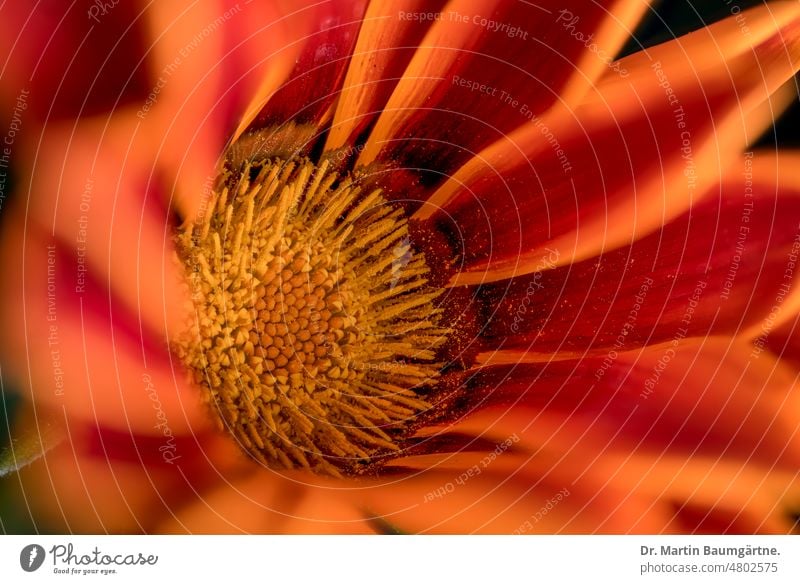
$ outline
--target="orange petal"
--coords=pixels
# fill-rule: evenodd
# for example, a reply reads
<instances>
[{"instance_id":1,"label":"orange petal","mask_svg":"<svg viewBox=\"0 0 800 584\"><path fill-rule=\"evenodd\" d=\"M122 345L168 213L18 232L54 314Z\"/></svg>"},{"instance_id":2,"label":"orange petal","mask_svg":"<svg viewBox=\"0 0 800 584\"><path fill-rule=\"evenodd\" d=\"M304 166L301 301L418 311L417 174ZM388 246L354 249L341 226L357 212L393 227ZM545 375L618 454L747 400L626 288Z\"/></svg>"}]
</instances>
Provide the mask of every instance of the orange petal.
<instances>
[{"instance_id":1,"label":"orange petal","mask_svg":"<svg viewBox=\"0 0 800 584\"><path fill-rule=\"evenodd\" d=\"M201 499L176 510L174 517L160 524L156 531L163 533L188 533L213 534L217 533L286 534L368 534L374 532L361 510L341 498L337 488L323 488L306 484L302 473L293 478L262 470L241 477L229 484L220 484Z\"/></svg>"},{"instance_id":2,"label":"orange petal","mask_svg":"<svg viewBox=\"0 0 800 584\"><path fill-rule=\"evenodd\" d=\"M37 229L54 234L69 250L70 261L81 266L64 279L77 292L88 278L107 285L126 311L139 317L142 329L164 341L182 326L186 297L180 286L180 269L175 256L171 218L165 203L164 191L166 187L155 169L154 154L149 136L130 118L117 118L109 128L103 121L86 121L73 128L55 124L42 131L40 147L29 157L36 163L29 170L30 181L22 192L28 199L27 209L22 209Z\"/></svg>"},{"instance_id":3,"label":"orange petal","mask_svg":"<svg viewBox=\"0 0 800 584\"><path fill-rule=\"evenodd\" d=\"M608 366L601 358L575 362L488 369L473 381L487 399L470 418L450 426L449 431L474 435L499 442L509 437L518 437L517 449L531 453L526 463L536 480L582 488L588 495L585 501L571 500L571 504L590 506L610 494L613 502L621 491L628 494L606 510L609 520L631 503L637 508L642 501L664 521L659 526L637 517L625 524L602 521L593 528L599 531L665 532L670 531L789 532L792 526L788 514L791 497L800 489L795 472L800 460L800 437L796 431L797 394L794 373L765 354L753 357L751 346L728 339L710 339L681 347L659 347L607 356ZM491 462L490 471L513 473L521 463L504 453Z\"/></svg>"},{"instance_id":4,"label":"orange petal","mask_svg":"<svg viewBox=\"0 0 800 584\"><path fill-rule=\"evenodd\" d=\"M748 338L765 334L800 311L800 270L795 270L800 236L797 219L800 214L800 186L795 169L798 157L750 154L738 159L738 172L731 172L717 189L675 220L629 246L605 253L597 258L483 286L478 298L471 301L482 325L473 346L484 352L477 359L492 362L542 361L557 357L603 354L611 349L618 351L680 339L713 335L742 335Z\"/></svg>"},{"instance_id":5,"label":"orange petal","mask_svg":"<svg viewBox=\"0 0 800 584\"><path fill-rule=\"evenodd\" d=\"M418 22L400 17L405 14L432 13L440 8L441 0L433 5L425 0L388 0L381 2L372 2L368 5L357 42L345 78L326 145L326 150L335 150L354 143L360 133L369 123L371 119L379 114L413 55L415 49L433 21Z\"/></svg>"},{"instance_id":6,"label":"orange petal","mask_svg":"<svg viewBox=\"0 0 800 584\"><path fill-rule=\"evenodd\" d=\"M157 526L178 515L184 507L203 500L207 492L220 484L227 484L225 477L233 474L234 465L241 465L242 455L235 451L231 440L205 437L198 443L194 437L178 436L168 440L164 437L138 437L106 431L100 432L73 424L64 443L38 462L28 467L19 475L20 495L28 501L34 518L47 531L79 533L152 533Z\"/></svg>"},{"instance_id":7,"label":"orange petal","mask_svg":"<svg viewBox=\"0 0 800 584\"><path fill-rule=\"evenodd\" d=\"M388 102L372 101L367 103L373 110L342 110L342 115L357 117L356 123L363 124L380 114L358 162L367 165L379 157L418 170L433 170L424 183L438 182L476 152L527 121L520 111L543 112L561 97L574 104L611 60L630 33L629 27L640 17L647 3L622 0L607 9L598 4L571 2L552 10L536 4L511 1L491 3L450 1L437 16L438 20L429 29ZM392 18L399 19L408 12L396 12ZM437 14L431 10L412 14ZM589 45L600 52L601 56L591 52Z\"/></svg>"},{"instance_id":8,"label":"orange petal","mask_svg":"<svg viewBox=\"0 0 800 584\"><path fill-rule=\"evenodd\" d=\"M282 82L282 77L294 59L292 51L280 51L295 38L281 22L281 3L243 3L230 0L199 3L187 1L150 4L146 13L152 44L149 48L153 78L148 98L138 105L137 118L168 184L176 187L165 194L181 212L184 219L193 219L202 207L209 190L208 184L216 178L217 162L224 147L246 115L252 114L252 100Z\"/></svg>"},{"instance_id":9,"label":"orange petal","mask_svg":"<svg viewBox=\"0 0 800 584\"><path fill-rule=\"evenodd\" d=\"M463 58L463 53L471 50L480 42L482 29L469 20L442 18L431 26L407 67L381 114L358 160L360 164L367 165L374 161L387 142L397 136L406 120L424 106L434 92L442 87L443 81L448 84L452 81L451 73ZM503 0L451 0L445 7L444 12L465 15L494 12Z\"/></svg>"},{"instance_id":10,"label":"orange petal","mask_svg":"<svg viewBox=\"0 0 800 584\"><path fill-rule=\"evenodd\" d=\"M591 533L603 526L606 533L624 533L637 521L643 522L647 529L656 529L668 520L659 509L648 509L649 500L630 496L628 491L617 487L607 489L602 499L594 498L596 485L586 482L577 484L563 473L553 473L545 477L552 459L546 456L519 456L506 451L496 454L459 457L456 464L438 465L432 468L397 477L395 481L359 493L357 497L375 513L404 532L471 534ZM431 468L434 462L419 460L421 468Z\"/></svg>"},{"instance_id":11,"label":"orange petal","mask_svg":"<svg viewBox=\"0 0 800 584\"><path fill-rule=\"evenodd\" d=\"M748 141L757 138L751 114L793 75L796 47L791 41L798 16L797 4L777 4L748 12L751 35L744 36L733 18L622 60L630 78L609 73L589 99L575 111L555 110L486 149L453 175L415 216L419 219L431 219L443 209L449 214L450 230L460 229L483 241L492 236L492 244L466 257L467 268L452 281L454 285L498 280L543 269L542 264L553 248L561 252L557 265L564 265L634 241L683 211L718 180ZM666 82L673 93L665 93Z\"/></svg>"},{"instance_id":12,"label":"orange petal","mask_svg":"<svg viewBox=\"0 0 800 584\"><path fill-rule=\"evenodd\" d=\"M80 265L71 241L45 235L38 226L19 219L3 231L2 245L3 265L15 271L18 277L3 280L2 321L4 325L2 349L7 360L6 373L12 375L20 387L28 388L24 395L38 405L63 409L70 418L80 419L89 424L99 424L153 435L163 433L164 423L175 433L206 427L209 416L200 405L199 392L187 384L179 365L173 362L166 343L141 330L137 320L121 301L111 294L106 283L97 281L89 270L82 288L75 287Z\"/></svg>"}]
</instances>

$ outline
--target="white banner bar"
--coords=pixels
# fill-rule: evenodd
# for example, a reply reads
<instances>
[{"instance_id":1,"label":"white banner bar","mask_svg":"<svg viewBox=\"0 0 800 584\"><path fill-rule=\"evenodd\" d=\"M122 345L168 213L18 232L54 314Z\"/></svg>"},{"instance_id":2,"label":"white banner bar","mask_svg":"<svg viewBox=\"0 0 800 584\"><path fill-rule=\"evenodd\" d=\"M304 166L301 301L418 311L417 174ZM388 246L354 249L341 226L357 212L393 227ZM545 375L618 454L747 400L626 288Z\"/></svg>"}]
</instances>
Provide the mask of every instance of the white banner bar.
<instances>
[{"instance_id":1,"label":"white banner bar","mask_svg":"<svg viewBox=\"0 0 800 584\"><path fill-rule=\"evenodd\" d=\"M800 583L800 538L789 536L6 536L0 538L0 571L3 582L35 583L57 581L126 583L163 582L173 578L195 577L205 582L226 579L258 578L257 582L296 582L418 584L432 581L465 583L506 582L704 582L712 583L751 582Z\"/></svg>"}]
</instances>

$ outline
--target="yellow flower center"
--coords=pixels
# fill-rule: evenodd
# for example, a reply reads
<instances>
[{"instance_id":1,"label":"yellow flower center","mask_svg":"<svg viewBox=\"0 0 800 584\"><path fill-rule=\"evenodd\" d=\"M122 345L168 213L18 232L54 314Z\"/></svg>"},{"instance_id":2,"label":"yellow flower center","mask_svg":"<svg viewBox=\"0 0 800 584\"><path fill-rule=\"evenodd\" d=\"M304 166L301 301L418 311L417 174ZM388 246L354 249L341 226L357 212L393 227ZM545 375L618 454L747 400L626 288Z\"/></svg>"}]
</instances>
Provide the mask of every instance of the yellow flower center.
<instances>
[{"instance_id":1,"label":"yellow flower center","mask_svg":"<svg viewBox=\"0 0 800 584\"><path fill-rule=\"evenodd\" d=\"M287 161L245 162L237 172L225 172L217 182L208 212L180 230L179 249L192 289L194 312L191 325L176 341L176 351L222 422L249 455L274 469L302 467L326 474L358 474L396 453L419 413L430 407L421 394L436 383L439 366L433 361L448 332L438 324L440 311L432 304L441 292L427 285L428 268L422 255L410 249L404 212L388 204L379 191L363 192L353 178L341 178L323 163L317 167L307 160Z\"/></svg>"}]
</instances>

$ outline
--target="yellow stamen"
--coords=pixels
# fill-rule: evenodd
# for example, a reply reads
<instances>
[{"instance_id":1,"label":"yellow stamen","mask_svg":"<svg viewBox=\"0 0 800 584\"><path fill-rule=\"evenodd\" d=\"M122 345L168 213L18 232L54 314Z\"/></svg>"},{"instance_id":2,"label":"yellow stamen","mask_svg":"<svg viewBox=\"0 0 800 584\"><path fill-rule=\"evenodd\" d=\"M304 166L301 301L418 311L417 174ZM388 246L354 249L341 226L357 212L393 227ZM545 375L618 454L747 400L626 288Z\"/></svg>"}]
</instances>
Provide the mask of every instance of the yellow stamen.
<instances>
[{"instance_id":1,"label":"yellow stamen","mask_svg":"<svg viewBox=\"0 0 800 584\"><path fill-rule=\"evenodd\" d=\"M219 178L209 214L180 230L179 248L193 293L196 318L175 342L176 350L221 421L251 456L274 469L301 467L328 474L358 474L397 450L416 415L430 407L418 391L436 384L439 367L433 360L449 331L439 326L440 310L433 306L441 291L428 286L425 258L408 246L406 221L400 210L392 208L377 190L363 193L356 181L329 172L326 161L318 167L306 160L286 161L241 162L240 168Z\"/></svg>"}]
</instances>

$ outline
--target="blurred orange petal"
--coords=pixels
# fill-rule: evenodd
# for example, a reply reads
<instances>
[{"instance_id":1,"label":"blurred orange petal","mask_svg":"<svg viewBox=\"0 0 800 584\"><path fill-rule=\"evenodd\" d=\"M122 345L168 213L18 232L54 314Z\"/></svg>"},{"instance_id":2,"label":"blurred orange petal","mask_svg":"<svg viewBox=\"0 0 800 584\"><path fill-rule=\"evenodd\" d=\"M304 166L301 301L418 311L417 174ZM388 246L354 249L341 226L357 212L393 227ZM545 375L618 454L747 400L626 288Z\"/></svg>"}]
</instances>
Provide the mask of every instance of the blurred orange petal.
<instances>
[{"instance_id":1,"label":"blurred orange petal","mask_svg":"<svg viewBox=\"0 0 800 584\"><path fill-rule=\"evenodd\" d=\"M9 224L2 232L2 263L18 275L12 279L5 279L2 285L4 300L0 308L6 333L21 341L5 348L13 367L5 367L5 373L27 390L29 399L39 406L63 409L67 416L89 424L113 425L119 429L146 434L161 434L159 415L166 417L174 432L184 432L201 429L208 424L208 415L201 406L196 391L187 384L183 373L173 361L166 344L155 340L141 329L138 321L121 300L109 292L107 285L89 273L80 289L75 288L79 265L70 242L46 235L38 225Z\"/></svg>"}]
</instances>

